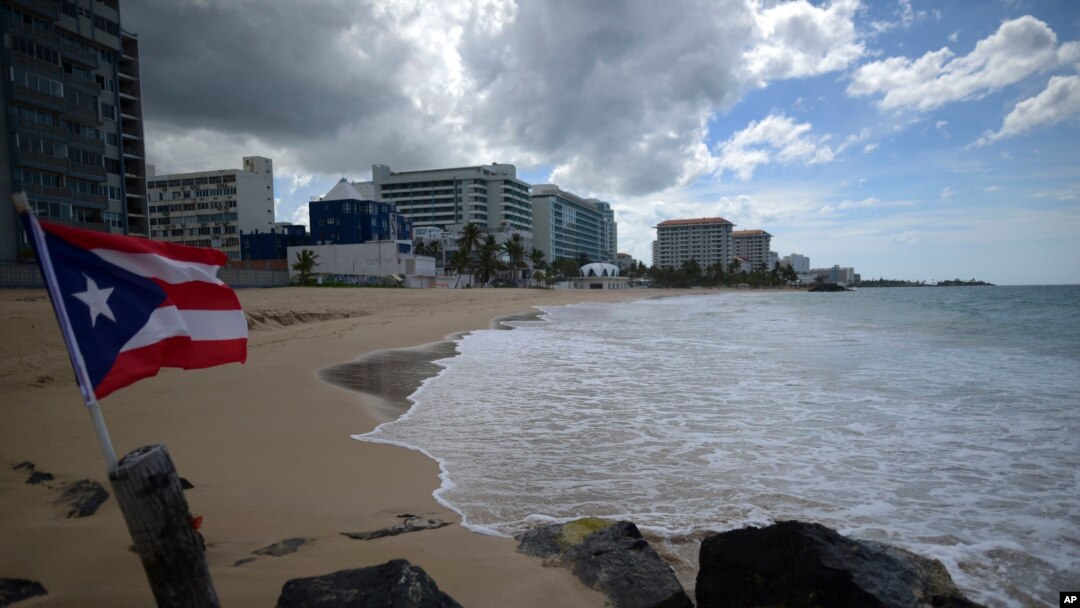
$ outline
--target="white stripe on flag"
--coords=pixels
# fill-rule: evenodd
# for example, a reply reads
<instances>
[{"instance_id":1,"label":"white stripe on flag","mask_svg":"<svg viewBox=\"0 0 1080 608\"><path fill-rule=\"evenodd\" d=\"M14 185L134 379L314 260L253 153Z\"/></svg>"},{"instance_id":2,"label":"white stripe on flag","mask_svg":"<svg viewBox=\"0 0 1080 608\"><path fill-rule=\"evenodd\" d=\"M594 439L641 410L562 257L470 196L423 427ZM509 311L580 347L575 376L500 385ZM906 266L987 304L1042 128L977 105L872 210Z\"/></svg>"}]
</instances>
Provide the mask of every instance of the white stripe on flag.
<instances>
[{"instance_id":1,"label":"white stripe on flag","mask_svg":"<svg viewBox=\"0 0 1080 608\"><path fill-rule=\"evenodd\" d=\"M150 316L143 328L126 343L120 352L128 351L147 346L168 338L180 336L187 336L196 341L223 340L247 338L247 325L243 310L208 311L202 310L180 310L173 306L157 308Z\"/></svg>"},{"instance_id":2,"label":"white stripe on flag","mask_svg":"<svg viewBox=\"0 0 1080 608\"><path fill-rule=\"evenodd\" d=\"M191 281L201 281L216 284L225 284L216 276L219 266L175 260L158 254L130 253L98 248L91 251L108 262L140 276L158 279L167 283L173 284Z\"/></svg>"}]
</instances>

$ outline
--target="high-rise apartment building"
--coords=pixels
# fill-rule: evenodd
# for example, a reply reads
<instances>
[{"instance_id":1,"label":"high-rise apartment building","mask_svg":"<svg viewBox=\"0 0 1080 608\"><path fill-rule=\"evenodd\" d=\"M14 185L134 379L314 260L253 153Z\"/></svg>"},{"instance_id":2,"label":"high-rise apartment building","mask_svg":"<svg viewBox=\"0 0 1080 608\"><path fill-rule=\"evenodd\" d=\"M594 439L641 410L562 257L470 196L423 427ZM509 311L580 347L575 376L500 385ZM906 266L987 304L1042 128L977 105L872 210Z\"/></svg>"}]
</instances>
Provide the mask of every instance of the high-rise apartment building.
<instances>
[{"instance_id":1,"label":"high-rise apartment building","mask_svg":"<svg viewBox=\"0 0 1080 608\"><path fill-rule=\"evenodd\" d=\"M271 232L274 227L274 198L272 161L266 157L243 157L243 169L225 169L163 175L150 175L147 184L149 202L151 239L202 247L212 247L222 250L233 260L241 260L240 232Z\"/></svg>"},{"instance_id":2,"label":"high-rise apartment building","mask_svg":"<svg viewBox=\"0 0 1080 608\"><path fill-rule=\"evenodd\" d=\"M494 164L488 165L454 168L396 172L384 165L372 165L372 182L380 200L394 204L402 215L409 219L415 227L437 227L446 231L452 226L474 223L491 233L521 232L530 234L533 229L533 217L530 199L530 184L516 178L516 169L513 164ZM360 183L353 186L362 187L367 184Z\"/></svg>"},{"instance_id":3,"label":"high-rise apartment building","mask_svg":"<svg viewBox=\"0 0 1080 608\"><path fill-rule=\"evenodd\" d=\"M3 35L2 71L5 115L0 121L4 144L0 146L0 213L0 260L16 260L28 244L10 201L12 192L24 191L32 208L45 220L81 228L140 236L148 236L138 39L121 28L119 0L1 0L0 5L0 31Z\"/></svg>"},{"instance_id":4,"label":"high-rise apartment building","mask_svg":"<svg viewBox=\"0 0 1080 608\"><path fill-rule=\"evenodd\" d=\"M810 262L808 257L795 253L782 257L781 263L790 267L797 273L808 273L810 269Z\"/></svg>"},{"instance_id":5,"label":"high-rise apartment building","mask_svg":"<svg viewBox=\"0 0 1080 608\"><path fill-rule=\"evenodd\" d=\"M762 269L771 269L769 254L772 235L762 230L740 230L732 232L733 248L734 255L750 260L755 270Z\"/></svg>"},{"instance_id":6,"label":"high-rise apartment building","mask_svg":"<svg viewBox=\"0 0 1080 608\"><path fill-rule=\"evenodd\" d=\"M546 260L551 261L562 259L576 259L583 253L593 262L615 262L617 230L610 204L594 199L584 199L551 184L533 185L531 200L533 217L533 238L534 246L544 252Z\"/></svg>"},{"instance_id":7,"label":"high-rise apartment building","mask_svg":"<svg viewBox=\"0 0 1080 608\"><path fill-rule=\"evenodd\" d=\"M656 225L657 239L653 244L653 265L665 268L679 268L685 261L693 259L703 268L718 263L726 266L734 254L732 242L733 224L724 218L712 218L684 219L667 220Z\"/></svg>"}]
</instances>

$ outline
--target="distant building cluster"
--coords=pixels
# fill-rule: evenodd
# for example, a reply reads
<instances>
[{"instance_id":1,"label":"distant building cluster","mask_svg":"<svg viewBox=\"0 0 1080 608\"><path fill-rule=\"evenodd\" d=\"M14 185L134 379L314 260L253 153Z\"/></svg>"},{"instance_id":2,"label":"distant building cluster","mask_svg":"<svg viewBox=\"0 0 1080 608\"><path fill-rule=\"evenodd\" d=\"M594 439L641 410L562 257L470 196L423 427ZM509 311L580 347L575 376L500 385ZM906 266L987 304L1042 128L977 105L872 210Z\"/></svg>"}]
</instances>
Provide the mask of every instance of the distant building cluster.
<instances>
[{"instance_id":1,"label":"distant building cluster","mask_svg":"<svg viewBox=\"0 0 1080 608\"><path fill-rule=\"evenodd\" d=\"M828 282L844 285L857 282L859 277L852 268L833 267L822 269L811 269L809 257L793 253L780 258L776 251L771 250L772 234L760 229L735 230L732 222L720 217L676 219L662 221L656 225L656 239L652 244L653 264L659 268L677 269L690 260L694 260L702 269L719 263L723 269L749 272L756 271L771 271L778 265L792 267L801 283Z\"/></svg>"},{"instance_id":2,"label":"distant building cluster","mask_svg":"<svg viewBox=\"0 0 1080 608\"><path fill-rule=\"evenodd\" d=\"M326 195L310 200L308 228L275 221L272 159L256 156L243 157L241 167L161 174L145 162L138 37L122 28L119 0L1 0L0 29L3 33L6 116L0 123L5 139L8 171L0 171L0 200L9 200L14 192L25 192L31 207L43 218L70 226L223 250L233 263L288 260L290 249L319 248L322 263L342 275L363 272L446 275L467 226L476 226L486 235L526 253L538 252L544 262L600 263L625 275L641 263L618 250L618 227L611 203L581 196L552 184L531 184L518 178L514 164L498 164L400 171L378 163L371 167L371 182L350 182L343 178ZM844 284L858 279L852 268L811 269L807 257L792 253L782 259L771 248L772 235L761 229L736 230L724 217L664 220L657 225L651 261L660 268L678 268L688 260L749 271L770 270L780 263L791 267L806 283L821 279ZM27 241L11 206L0 205L0 263L27 257ZM529 276L533 263L522 264L520 253L509 278L519 280ZM331 252L324 247L349 247Z\"/></svg>"}]
</instances>

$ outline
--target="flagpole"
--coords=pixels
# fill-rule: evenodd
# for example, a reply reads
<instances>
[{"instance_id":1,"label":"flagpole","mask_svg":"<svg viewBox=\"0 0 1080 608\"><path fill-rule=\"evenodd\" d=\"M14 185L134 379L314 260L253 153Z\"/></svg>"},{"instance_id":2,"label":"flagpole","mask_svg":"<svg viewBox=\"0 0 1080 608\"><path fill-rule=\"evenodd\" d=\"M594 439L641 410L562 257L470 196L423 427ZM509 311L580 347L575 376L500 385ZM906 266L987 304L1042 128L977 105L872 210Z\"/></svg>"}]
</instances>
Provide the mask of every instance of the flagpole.
<instances>
[{"instance_id":1,"label":"flagpole","mask_svg":"<svg viewBox=\"0 0 1080 608\"><path fill-rule=\"evenodd\" d=\"M43 233L34 214L30 209L24 192L13 193L13 199L17 212L25 215L31 238L33 238L38 259L44 276L45 282L61 331L84 403L89 410L96 434L108 467L109 473L117 469L117 458L94 392L81 352L78 348L74 332L67 314L66 308L62 295L59 291L58 283Z\"/></svg>"}]
</instances>

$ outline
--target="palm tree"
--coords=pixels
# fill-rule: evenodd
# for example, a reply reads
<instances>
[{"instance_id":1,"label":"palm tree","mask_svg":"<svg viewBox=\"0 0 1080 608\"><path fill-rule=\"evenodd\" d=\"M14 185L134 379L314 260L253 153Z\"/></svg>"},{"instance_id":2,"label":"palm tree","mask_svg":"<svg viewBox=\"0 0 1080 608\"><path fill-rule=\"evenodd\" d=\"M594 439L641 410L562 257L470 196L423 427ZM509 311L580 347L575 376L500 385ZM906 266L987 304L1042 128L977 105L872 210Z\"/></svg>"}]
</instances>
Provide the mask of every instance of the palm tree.
<instances>
[{"instance_id":1,"label":"palm tree","mask_svg":"<svg viewBox=\"0 0 1080 608\"><path fill-rule=\"evenodd\" d=\"M524 261L525 257L525 250L521 235L517 233L513 233L510 239L503 243L501 247L509 258L511 268L515 275L514 279L518 280L517 272L518 268L527 267Z\"/></svg>"},{"instance_id":2,"label":"palm tree","mask_svg":"<svg viewBox=\"0 0 1080 608\"><path fill-rule=\"evenodd\" d=\"M469 222L463 226L460 237L456 241L459 250L464 252L466 258L471 257L473 250L479 247L483 242L483 232L479 225Z\"/></svg>"},{"instance_id":3,"label":"palm tree","mask_svg":"<svg viewBox=\"0 0 1080 608\"><path fill-rule=\"evenodd\" d=\"M457 274L464 274L470 269L471 261L466 253L461 250L456 250L450 257L448 263L450 268Z\"/></svg>"},{"instance_id":4,"label":"palm tree","mask_svg":"<svg viewBox=\"0 0 1080 608\"><path fill-rule=\"evenodd\" d=\"M302 285L307 284L311 273L318 264L317 260L320 256L309 249L304 249L296 253L296 261L291 268L299 273L299 281Z\"/></svg>"},{"instance_id":5,"label":"palm tree","mask_svg":"<svg viewBox=\"0 0 1080 608\"><path fill-rule=\"evenodd\" d=\"M501 249L496 240L494 235L488 234L479 249L479 253L476 266L482 283L487 283L495 272L499 269L500 263L498 259Z\"/></svg>"},{"instance_id":6,"label":"palm tree","mask_svg":"<svg viewBox=\"0 0 1080 608\"><path fill-rule=\"evenodd\" d=\"M545 266L545 255L543 251L534 247L528 255L534 269L543 269Z\"/></svg>"}]
</instances>

